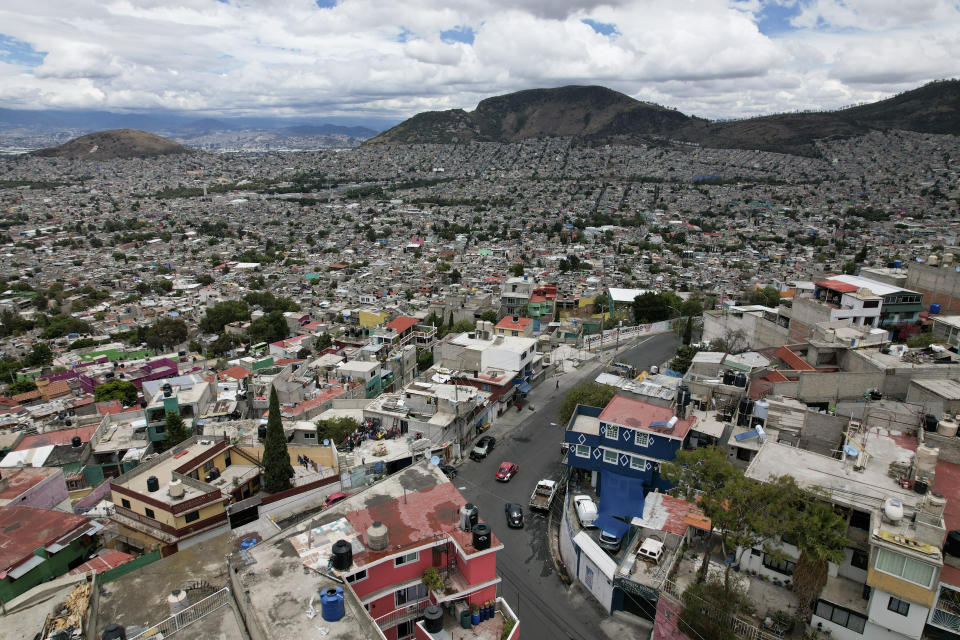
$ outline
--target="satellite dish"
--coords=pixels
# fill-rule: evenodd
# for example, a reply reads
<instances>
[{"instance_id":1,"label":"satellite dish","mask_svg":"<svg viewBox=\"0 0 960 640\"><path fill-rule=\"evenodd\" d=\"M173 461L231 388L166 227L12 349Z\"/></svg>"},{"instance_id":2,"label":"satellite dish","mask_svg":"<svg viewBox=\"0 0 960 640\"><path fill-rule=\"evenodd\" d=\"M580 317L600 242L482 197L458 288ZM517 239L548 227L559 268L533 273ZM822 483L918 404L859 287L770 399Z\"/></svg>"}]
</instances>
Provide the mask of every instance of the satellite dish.
<instances>
[{"instance_id":1,"label":"satellite dish","mask_svg":"<svg viewBox=\"0 0 960 640\"><path fill-rule=\"evenodd\" d=\"M437 456L432 456L430 460L430 463L436 466L440 464L440 458Z\"/></svg>"}]
</instances>

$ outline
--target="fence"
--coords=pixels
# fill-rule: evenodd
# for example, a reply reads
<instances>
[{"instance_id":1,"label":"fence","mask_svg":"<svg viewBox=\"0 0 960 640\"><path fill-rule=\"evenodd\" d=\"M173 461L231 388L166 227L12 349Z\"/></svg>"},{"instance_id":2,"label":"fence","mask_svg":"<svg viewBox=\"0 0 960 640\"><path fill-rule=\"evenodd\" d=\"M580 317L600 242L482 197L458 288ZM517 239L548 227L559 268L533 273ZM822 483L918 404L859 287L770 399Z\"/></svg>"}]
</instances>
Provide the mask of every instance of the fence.
<instances>
[{"instance_id":1,"label":"fence","mask_svg":"<svg viewBox=\"0 0 960 640\"><path fill-rule=\"evenodd\" d=\"M103 572L98 577L98 581L103 584L113 581L142 567L150 564L162 558L161 550L157 549L149 553L140 556L131 561Z\"/></svg>"},{"instance_id":2,"label":"fence","mask_svg":"<svg viewBox=\"0 0 960 640\"><path fill-rule=\"evenodd\" d=\"M600 335L595 335L585 336L583 340L583 348L588 350L616 343L619 339L628 339L639 336L656 334L671 331L674 323L683 318L627 327L617 327L604 331L602 335L602 340Z\"/></svg>"},{"instance_id":3,"label":"fence","mask_svg":"<svg viewBox=\"0 0 960 640\"><path fill-rule=\"evenodd\" d=\"M166 638L215 611L231 604L230 587L224 587L212 595L188 607L158 624L135 636L130 637L129 640L148 640L154 638Z\"/></svg>"},{"instance_id":4,"label":"fence","mask_svg":"<svg viewBox=\"0 0 960 640\"><path fill-rule=\"evenodd\" d=\"M715 616L729 616L730 628L735 635L742 640L782 640L783 636L767 632L760 628L754 623L750 621L718 611L712 611ZM682 599L682 591L674 581L670 580L666 580L662 583L660 594L665 595L675 604L683 607L684 603Z\"/></svg>"}]
</instances>

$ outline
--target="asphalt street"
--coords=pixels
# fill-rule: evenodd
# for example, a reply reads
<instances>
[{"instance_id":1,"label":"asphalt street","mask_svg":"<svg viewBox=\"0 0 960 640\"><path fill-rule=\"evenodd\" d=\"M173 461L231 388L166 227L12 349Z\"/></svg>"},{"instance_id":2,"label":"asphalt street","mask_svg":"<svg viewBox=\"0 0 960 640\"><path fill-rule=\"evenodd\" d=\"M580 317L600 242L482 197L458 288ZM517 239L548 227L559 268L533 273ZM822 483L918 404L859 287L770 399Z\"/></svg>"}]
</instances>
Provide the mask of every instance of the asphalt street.
<instances>
[{"instance_id":1,"label":"asphalt street","mask_svg":"<svg viewBox=\"0 0 960 640\"><path fill-rule=\"evenodd\" d=\"M526 640L594 640L603 637L600 624L609 613L580 587L566 587L557 576L550 556L546 516L531 512L527 507L531 493L537 481L545 477L561 481L567 469L561 463L562 427L558 424L557 413L567 390L575 384L595 376L600 369L600 362L590 362L582 369L545 380L527 396L536 411L521 410L526 416L518 426L503 424L518 421L520 414L495 425L487 432L497 438L496 446L487 459L477 462L467 459L459 468L454 483L465 497L479 508L480 519L488 524L505 548L497 554L497 567L501 578L500 593L520 618L521 636ZM672 357L677 343L674 334L663 334L642 339L634 346L627 345L615 359L647 367L651 364L660 364ZM523 505L525 529L511 529L506 526L504 507L509 501ZM507 483L497 482L494 476L502 461L517 462L519 473ZM609 362L611 350L604 354L603 361Z\"/></svg>"}]
</instances>

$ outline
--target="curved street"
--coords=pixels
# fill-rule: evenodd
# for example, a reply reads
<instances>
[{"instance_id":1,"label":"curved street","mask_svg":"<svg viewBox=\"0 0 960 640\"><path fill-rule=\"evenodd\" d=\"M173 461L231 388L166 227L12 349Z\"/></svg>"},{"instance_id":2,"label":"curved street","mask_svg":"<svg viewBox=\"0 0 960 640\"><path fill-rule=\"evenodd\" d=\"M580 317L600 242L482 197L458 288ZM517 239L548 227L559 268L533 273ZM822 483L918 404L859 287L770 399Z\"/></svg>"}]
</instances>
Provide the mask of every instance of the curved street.
<instances>
[{"instance_id":1,"label":"curved street","mask_svg":"<svg viewBox=\"0 0 960 640\"><path fill-rule=\"evenodd\" d=\"M566 392L581 381L593 378L600 370L600 361L590 361L578 370L548 378L529 393L528 399L536 411L510 409L487 433L497 438L496 446L488 458L479 462L467 460L459 466L454 483L465 497L479 508L481 520L487 523L505 546L498 554L498 572L503 580L499 590L521 620L521 637L525 640L596 640L609 624L607 611L581 588L566 586L557 575L550 555L546 516L530 512L527 506L533 487L542 478L563 479L567 468L561 462L562 427L558 423L557 414ZM623 347L616 359L646 368L651 364L662 364L673 356L678 341L672 332L643 338ZM510 529L505 525L504 504L515 501L524 507L525 529ZM502 461L516 462L520 467L517 476L507 483L497 482L493 477ZM608 363L612 354L604 351L602 360Z\"/></svg>"}]
</instances>

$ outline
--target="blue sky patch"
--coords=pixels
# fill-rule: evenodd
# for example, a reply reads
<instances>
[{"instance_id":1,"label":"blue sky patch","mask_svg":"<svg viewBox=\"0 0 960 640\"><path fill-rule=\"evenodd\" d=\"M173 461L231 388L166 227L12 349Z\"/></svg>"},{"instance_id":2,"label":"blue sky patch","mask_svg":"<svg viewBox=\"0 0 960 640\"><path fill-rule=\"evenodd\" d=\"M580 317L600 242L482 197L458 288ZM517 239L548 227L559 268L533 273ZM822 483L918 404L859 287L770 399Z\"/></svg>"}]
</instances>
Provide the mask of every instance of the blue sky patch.
<instances>
[{"instance_id":1,"label":"blue sky patch","mask_svg":"<svg viewBox=\"0 0 960 640\"><path fill-rule=\"evenodd\" d=\"M795 17L800 14L802 7L800 1L788 6L783 5L777 2L771 2L765 4L759 15L759 19L757 25L761 33L765 35L774 35L796 30L790 21Z\"/></svg>"},{"instance_id":2,"label":"blue sky patch","mask_svg":"<svg viewBox=\"0 0 960 640\"><path fill-rule=\"evenodd\" d=\"M458 25L449 30L441 31L440 34L442 40L448 43L457 42L469 44L473 44L475 39L475 35L474 31L471 27L463 25Z\"/></svg>"},{"instance_id":3,"label":"blue sky patch","mask_svg":"<svg viewBox=\"0 0 960 640\"><path fill-rule=\"evenodd\" d=\"M34 67L39 66L42 62L47 52L38 52L28 43L13 37L4 34L0 34L0 61L10 64Z\"/></svg>"},{"instance_id":4,"label":"blue sky patch","mask_svg":"<svg viewBox=\"0 0 960 640\"><path fill-rule=\"evenodd\" d=\"M327 9L334 8L337 4L337 0L315 0L316 6L322 9Z\"/></svg>"},{"instance_id":5,"label":"blue sky patch","mask_svg":"<svg viewBox=\"0 0 960 640\"><path fill-rule=\"evenodd\" d=\"M402 25L401 30L394 39L398 42L405 43L410 40L415 38L415 34L410 30Z\"/></svg>"},{"instance_id":6,"label":"blue sky patch","mask_svg":"<svg viewBox=\"0 0 960 640\"><path fill-rule=\"evenodd\" d=\"M621 35L614 24L610 23L603 23L587 18L581 20L581 22L589 26L597 33L606 36L616 36Z\"/></svg>"}]
</instances>

